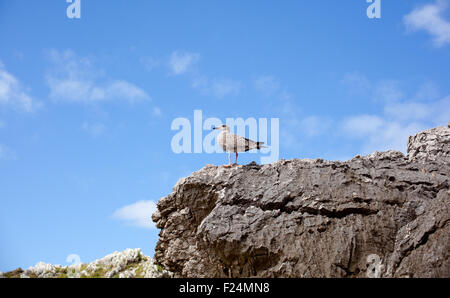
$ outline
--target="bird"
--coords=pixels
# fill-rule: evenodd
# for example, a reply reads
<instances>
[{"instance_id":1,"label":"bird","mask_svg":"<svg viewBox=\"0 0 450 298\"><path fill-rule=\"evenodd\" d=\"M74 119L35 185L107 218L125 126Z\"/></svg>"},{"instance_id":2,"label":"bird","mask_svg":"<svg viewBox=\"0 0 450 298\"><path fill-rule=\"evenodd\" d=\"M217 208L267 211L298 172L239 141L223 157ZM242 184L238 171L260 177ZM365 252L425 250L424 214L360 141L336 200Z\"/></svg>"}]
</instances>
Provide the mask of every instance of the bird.
<instances>
[{"instance_id":1,"label":"bird","mask_svg":"<svg viewBox=\"0 0 450 298\"><path fill-rule=\"evenodd\" d=\"M258 142L245 138L241 136L230 133L230 128L226 125L221 125L212 129L221 131L217 137L217 141L224 151L228 153L229 164L223 166L228 168L232 166L231 163L231 152L234 152L236 155L236 159L234 165L237 165L238 152L246 152L253 149L257 149L266 148L266 146L263 146L265 142Z\"/></svg>"}]
</instances>

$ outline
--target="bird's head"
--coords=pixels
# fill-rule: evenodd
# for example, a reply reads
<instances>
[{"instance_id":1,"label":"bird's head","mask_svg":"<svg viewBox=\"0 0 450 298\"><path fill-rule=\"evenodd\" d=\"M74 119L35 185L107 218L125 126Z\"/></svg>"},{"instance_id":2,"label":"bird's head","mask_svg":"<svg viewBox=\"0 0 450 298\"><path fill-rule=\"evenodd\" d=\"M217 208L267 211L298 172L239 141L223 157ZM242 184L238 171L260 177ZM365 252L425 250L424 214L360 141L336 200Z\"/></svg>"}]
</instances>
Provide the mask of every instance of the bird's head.
<instances>
[{"instance_id":1,"label":"bird's head","mask_svg":"<svg viewBox=\"0 0 450 298\"><path fill-rule=\"evenodd\" d=\"M221 126L214 127L213 130L217 130L229 132L230 129L229 128L227 125L219 125Z\"/></svg>"}]
</instances>

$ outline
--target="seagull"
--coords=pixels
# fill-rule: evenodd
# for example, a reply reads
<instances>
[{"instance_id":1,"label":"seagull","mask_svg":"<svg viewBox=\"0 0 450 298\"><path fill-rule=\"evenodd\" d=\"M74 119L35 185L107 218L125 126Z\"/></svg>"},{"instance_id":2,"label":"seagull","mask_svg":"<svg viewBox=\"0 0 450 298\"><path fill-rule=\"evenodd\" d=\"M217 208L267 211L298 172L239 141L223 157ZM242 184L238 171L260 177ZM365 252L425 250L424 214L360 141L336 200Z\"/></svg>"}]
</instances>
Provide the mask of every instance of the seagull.
<instances>
[{"instance_id":1,"label":"seagull","mask_svg":"<svg viewBox=\"0 0 450 298\"><path fill-rule=\"evenodd\" d=\"M230 132L230 128L226 125L221 125L212 129L221 131L217 138L218 143L224 151L229 153L229 164L224 166L228 168L231 167L231 152L234 152L236 155L235 165L237 165L238 152L246 152L253 149L259 149L267 147L263 146L264 142L256 142L238 135L232 134Z\"/></svg>"}]
</instances>

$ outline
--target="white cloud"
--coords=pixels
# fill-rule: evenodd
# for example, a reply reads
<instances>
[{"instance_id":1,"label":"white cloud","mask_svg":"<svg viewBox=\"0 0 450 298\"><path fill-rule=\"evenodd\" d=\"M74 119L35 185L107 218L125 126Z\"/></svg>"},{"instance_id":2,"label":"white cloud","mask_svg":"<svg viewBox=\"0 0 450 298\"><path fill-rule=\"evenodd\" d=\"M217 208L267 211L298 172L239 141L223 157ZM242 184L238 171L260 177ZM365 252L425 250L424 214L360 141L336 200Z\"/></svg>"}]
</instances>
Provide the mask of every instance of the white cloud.
<instances>
[{"instance_id":1,"label":"white cloud","mask_svg":"<svg viewBox=\"0 0 450 298\"><path fill-rule=\"evenodd\" d=\"M255 88L265 96L270 96L274 94L279 90L280 86L280 84L278 80L273 76L268 75L264 75L255 79L254 84Z\"/></svg>"},{"instance_id":2,"label":"white cloud","mask_svg":"<svg viewBox=\"0 0 450 298\"><path fill-rule=\"evenodd\" d=\"M230 79L215 78L211 78L200 73L191 70L194 65L200 60L200 54L181 51L174 51L169 58L168 65L170 69L170 73L173 75L179 75L190 72L191 76L191 87L200 91L204 95L214 96L220 98L230 95L235 95L239 93L242 88L242 82Z\"/></svg>"},{"instance_id":3,"label":"white cloud","mask_svg":"<svg viewBox=\"0 0 450 298\"><path fill-rule=\"evenodd\" d=\"M350 93L365 93L367 98L376 98L376 103L381 105L381 113L364 113L342 118L334 131L330 130L338 120L318 115L309 115L302 117L303 111L289 100L280 105L280 121L281 125L280 136L283 140L283 146L299 149L309 141L304 137L333 136L339 136L345 143L345 138L352 139L361 146L354 151L364 154L368 154L377 151L393 150L406 151L408 137L428 128L440 125L446 125L450 111L450 96L435 100L439 93L438 87L432 82L422 84L413 92L404 92L400 81L390 80L377 81L373 84L362 74L355 72L346 75L341 83L351 89Z\"/></svg>"},{"instance_id":4,"label":"white cloud","mask_svg":"<svg viewBox=\"0 0 450 298\"><path fill-rule=\"evenodd\" d=\"M125 100L131 102L135 102L150 99L149 95L142 89L133 84L123 80L111 80L103 78L101 71L96 70L92 62L89 58L78 58L75 53L69 50L62 52L52 50L49 55L53 65L53 69L47 76L47 84L50 89L50 98L56 101L83 102L84 103L114 100Z\"/></svg>"},{"instance_id":5,"label":"white cloud","mask_svg":"<svg viewBox=\"0 0 450 298\"><path fill-rule=\"evenodd\" d=\"M290 148L295 148L297 149L301 147L303 143L303 139L301 133L301 127L300 125L301 121L300 116L302 112L300 108L290 100L286 100L280 106L274 107L279 109L280 117L280 139L282 139L281 145Z\"/></svg>"},{"instance_id":6,"label":"white cloud","mask_svg":"<svg viewBox=\"0 0 450 298\"><path fill-rule=\"evenodd\" d=\"M423 103L413 102L404 102L402 103L395 103L389 104L384 107L385 114L397 120L417 120L424 119L430 116L432 112L431 106Z\"/></svg>"},{"instance_id":7,"label":"white cloud","mask_svg":"<svg viewBox=\"0 0 450 298\"><path fill-rule=\"evenodd\" d=\"M210 80L205 77L198 77L192 82L192 87L200 90L204 94L208 95L212 95L219 98L222 98L229 95L234 95L239 94L240 90L241 90L242 86L241 82L228 79L214 79Z\"/></svg>"},{"instance_id":8,"label":"white cloud","mask_svg":"<svg viewBox=\"0 0 450 298\"><path fill-rule=\"evenodd\" d=\"M160 108L158 107L154 107L152 112L154 116L159 117L163 116L162 115L162 112Z\"/></svg>"},{"instance_id":9,"label":"white cloud","mask_svg":"<svg viewBox=\"0 0 450 298\"><path fill-rule=\"evenodd\" d=\"M349 94L356 96L371 96L374 101L383 102L392 102L402 100L404 96L399 82L395 80L383 80L372 83L365 75L358 72L352 72L344 74L344 75L340 82L345 87ZM437 90L433 90L432 82L429 82L428 85L422 84L422 89L423 95L430 95L431 92Z\"/></svg>"},{"instance_id":10,"label":"white cloud","mask_svg":"<svg viewBox=\"0 0 450 298\"><path fill-rule=\"evenodd\" d=\"M134 85L128 82L121 80L123 81L115 81L104 87L105 88L97 87L93 88L91 96L93 100L104 100L117 98L118 99L122 99L120 98L126 99L131 102L135 102L140 100L144 100L149 98L145 91Z\"/></svg>"},{"instance_id":11,"label":"white cloud","mask_svg":"<svg viewBox=\"0 0 450 298\"><path fill-rule=\"evenodd\" d=\"M282 106L280 118L280 136L283 140L282 145L288 148L292 148L298 149L303 146L306 137L310 138L325 135L330 132L330 128L333 123L333 120L325 116L314 115L302 116L302 111L298 106L288 101Z\"/></svg>"},{"instance_id":12,"label":"white cloud","mask_svg":"<svg viewBox=\"0 0 450 298\"><path fill-rule=\"evenodd\" d=\"M280 138L284 141L280 144L284 147L298 150L303 147L303 139L299 136L297 132L290 127L285 126L280 128Z\"/></svg>"},{"instance_id":13,"label":"white cloud","mask_svg":"<svg viewBox=\"0 0 450 298\"><path fill-rule=\"evenodd\" d=\"M305 115L305 112L292 97L289 92L280 87L282 84L274 76L260 76L255 82L255 87L257 90L262 91L264 95L273 95L280 99L273 108L274 110L278 111L280 120L280 137L282 140L282 146L287 148L299 150L307 141L305 143L305 138L317 137L329 133L330 127L333 123L332 119L326 116L314 115Z\"/></svg>"},{"instance_id":14,"label":"white cloud","mask_svg":"<svg viewBox=\"0 0 450 298\"><path fill-rule=\"evenodd\" d=\"M426 101L438 99L441 95L439 88L434 82L429 81L420 85L420 86L416 94L414 99L417 100L426 100Z\"/></svg>"},{"instance_id":15,"label":"white cloud","mask_svg":"<svg viewBox=\"0 0 450 298\"><path fill-rule=\"evenodd\" d=\"M391 103L400 102L406 98L407 98L411 101L426 101L428 102L437 100L441 95L439 87L432 81L426 81L421 84L419 84L415 94L405 94L400 82L396 80L381 80L373 83L364 75L358 72L353 72L351 73L346 73L340 83L346 87L348 92L353 95L368 96L376 102L387 103Z\"/></svg>"},{"instance_id":16,"label":"white cloud","mask_svg":"<svg viewBox=\"0 0 450 298\"><path fill-rule=\"evenodd\" d=\"M198 89L205 89L208 84L208 78L207 80L206 76L199 76L195 78L194 78L192 82L192 87Z\"/></svg>"},{"instance_id":17,"label":"white cloud","mask_svg":"<svg viewBox=\"0 0 450 298\"><path fill-rule=\"evenodd\" d=\"M84 122L82 126L82 129L90 134L95 137L102 135L106 130L106 126L102 123L92 123Z\"/></svg>"},{"instance_id":18,"label":"white cloud","mask_svg":"<svg viewBox=\"0 0 450 298\"><path fill-rule=\"evenodd\" d=\"M300 123L303 133L310 137L318 136L327 132L332 122L330 119L324 117L314 116L309 116L305 118L300 122Z\"/></svg>"},{"instance_id":19,"label":"white cloud","mask_svg":"<svg viewBox=\"0 0 450 298\"><path fill-rule=\"evenodd\" d=\"M391 149L406 152L408 137L436 125L446 125L450 112L450 96L435 102L426 104L418 102L389 102L384 105L384 115L358 115L344 119L341 128L345 135L352 138L358 138L362 140L362 146L363 154L368 154L377 151L382 151Z\"/></svg>"},{"instance_id":20,"label":"white cloud","mask_svg":"<svg viewBox=\"0 0 450 298\"><path fill-rule=\"evenodd\" d=\"M121 208L117 210L113 213L113 217L117 219L125 221L127 224L139 227L146 228L156 228L151 218L152 214L157 211L156 203L152 201L140 201L135 203Z\"/></svg>"},{"instance_id":21,"label":"white cloud","mask_svg":"<svg viewBox=\"0 0 450 298\"><path fill-rule=\"evenodd\" d=\"M404 102L390 103L384 106L384 110L385 114L389 117L398 121L418 121L418 120L430 122L436 125L444 123L449 120L450 110L450 96L449 96L437 101L422 103L424 102Z\"/></svg>"},{"instance_id":22,"label":"white cloud","mask_svg":"<svg viewBox=\"0 0 450 298\"><path fill-rule=\"evenodd\" d=\"M391 80L385 80L377 82L372 86L367 79L367 87L370 91L367 96L377 99L375 100L382 105L382 111L379 115L371 114L362 114L344 118L341 123L340 130L344 136L361 140L362 148L364 154L390 149L399 150L405 152L407 143L408 137L415 134L420 131L438 125L445 125L448 121L448 115L450 115L450 96L439 99L439 89L437 85L430 81L424 83L419 86L415 92L404 92L399 81ZM362 78L366 78L363 74L358 76Z\"/></svg>"},{"instance_id":23,"label":"white cloud","mask_svg":"<svg viewBox=\"0 0 450 298\"><path fill-rule=\"evenodd\" d=\"M190 67L197 63L200 58L200 55L196 53L182 52L178 51L174 51L171 55L169 62L169 66L173 75L178 75L182 74L188 71Z\"/></svg>"},{"instance_id":24,"label":"white cloud","mask_svg":"<svg viewBox=\"0 0 450 298\"><path fill-rule=\"evenodd\" d=\"M234 94L238 94L241 88L241 84L240 82L228 79L214 79L211 84L210 88L213 94L218 97L223 97L227 95Z\"/></svg>"},{"instance_id":25,"label":"white cloud","mask_svg":"<svg viewBox=\"0 0 450 298\"><path fill-rule=\"evenodd\" d=\"M0 60L0 105L9 106L21 111L30 112L34 111L39 105L30 95L28 95L24 88L17 78L7 71L4 66Z\"/></svg>"},{"instance_id":26,"label":"white cloud","mask_svg":"<svg viewBox=\"0 0 450 298\"><path fill-rule=\"evenodd\" d=\"M400 83L398 81L392 80L385 80L378 82L373 91L373 96L376 101L387 102L393 102L401 100L404 98L404 94L400 87Z\"/></svg>"},{"instance_id":27,"label":"white cloud","mask_svg":"<svg viewBox=\"0 0 450 298\"><path fill-rule=\"evenodd\" d=\"M343 128L345 133L349 133L349 136L358 137L363 140L362 147L362 154L369 154L375 151L398 150L404 152L406 151L408 137L427 128L428 127L418 122L403 123L389 120L373 115L367 115L363 116L359 116L351 117L345 121ZM362 121L365 116L370 121L366 122ZM365 125L363 129L359 125Z\"/></svg>"},{"instance_id":28,"label":"white cloud","mask_svg":"<svg viewBox=\"0 0 450 298\"><path fill-rule=\"evenodd\" d=\"M347 135L351 137L361 138L363 141L362 154L368 154L375 151L396 150L405 151L408 137L413 134L421 130L423 127L416 123L409 123L405 124L394 121L390 121L376 115L360 115L345 119L342 128Z\"/></svg>"},{"instance_id":29,"label":"white cloud","mask_svg":"<svg viewBox=\"0 0 450 298\"><path fill-rule=\"evenodd\" d=\"M368 134L372 134L378 131L384 124L384 120L378 116L372 115L357 115L359 116L350 117L343 121L343 126L344 131L345 131L352 136L358 136L356 137L364 136Z\"/></svg>"},{"instance_id":30,"label":"white cloud","mask_svg":"<svg viewBox=\"0 0 450 298\"><path fill-rule=\"evenodd\" d=\"M444 19L443 14L446 9L447 9L449 1L447 0L438 0L432 4L427 4L422 6L415 9L410 13L403 18L404 22L408 29L415 31L420 30L424 30L428 32L433 37L433 41L436 46L442 46L450 42L450 21Z\"/></svg>"}]
</instances>

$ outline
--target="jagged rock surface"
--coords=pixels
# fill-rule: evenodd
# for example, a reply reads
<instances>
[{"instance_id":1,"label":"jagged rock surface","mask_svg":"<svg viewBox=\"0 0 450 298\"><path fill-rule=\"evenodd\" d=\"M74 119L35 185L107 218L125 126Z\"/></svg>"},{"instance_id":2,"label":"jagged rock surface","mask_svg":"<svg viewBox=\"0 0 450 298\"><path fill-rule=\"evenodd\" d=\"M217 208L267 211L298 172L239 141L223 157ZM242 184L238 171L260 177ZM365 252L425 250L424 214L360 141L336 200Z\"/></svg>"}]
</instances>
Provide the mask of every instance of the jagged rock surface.
<instances>
[{"instance_id":1,"label":"jagged rock surface","mask_svg":"<svg viewBox=\"0 0 450 298\"><path fill-rule=\"evenodd\" d=\"M25 270L19 268L11 272L5 273L0 273L0 277L11 278L111 278L115 277L120 278L150 278L171 277L172 273L162 269L159 265L154 264L153 259L144 255L140 249L128 249L122 252L115 252L100 259L87 264L77 264L68 266L54 265L40 262L36 265Z\"/></svg>"},{"instance_id":2,"label":"jagged rock surface","mask_svg":"<svg viewBox=\"0 0 450 298\"><path fill-rule=\"evenodd\" d=\"M410 137L408 143L407 150L408 152L407 157L411 160L417 160L425 162L429 160L437 160L448 163L450 162L450 121L446 127L439 127L435 128L422 132Z\"/></svg>"},{"instance_id":3,"label":"jagged rock surface","mask_svg":"<svg viewBox=\"0 0 450 298\"><path fill-rule=\"evenodd\" d=\"M442 127L420 133L409 140L407 157L397 151L379 152L363 157L358 156L347 162L333 162L320 160L282 160L270 165L258 165L254 163L244 166L236 166L229 169L210 165L179 181L171 194L159 201L158 210L152 217L161 231L155 254L155 261L179 277L366 277L368 273L383 277L450 277L450 198L449 181L450 165L448 161L450 127Z\"/></svg>"}]
</instances>

